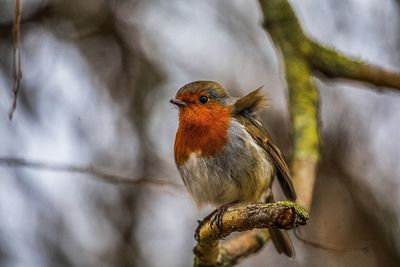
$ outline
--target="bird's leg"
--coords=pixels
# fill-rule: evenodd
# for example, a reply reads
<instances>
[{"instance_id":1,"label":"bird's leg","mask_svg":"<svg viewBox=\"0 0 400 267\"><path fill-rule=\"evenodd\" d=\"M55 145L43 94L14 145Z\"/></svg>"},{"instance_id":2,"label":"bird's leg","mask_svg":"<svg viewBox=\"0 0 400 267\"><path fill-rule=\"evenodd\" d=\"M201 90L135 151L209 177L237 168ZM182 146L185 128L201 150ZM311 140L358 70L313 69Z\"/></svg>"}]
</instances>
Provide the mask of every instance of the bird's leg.
<instances>
[{"instance_id":1,"label":"bird's leg","mask_svg":"<svg viewBox=\"0 0 400 267\"><path fill-rule=\"evenodd\" d=\"M223 239L222 234L223 226L222 219L225 212L231 207L237 204L239 202L237 201L233 201L233 202L226 204L217 209L217 211L211 220L210 224L211 226L212 227L215 222L219 232L219 238L222 239Z\"/></svg>"},{"instance_id":2,"label":"bird's leg","mask_svg":"<svg viewBox=\"0 0 400 267\"><path fill-rule=\"evenodd\" d=\"M206 222L210 221L210 227L212 228L215 223L217 227L219 232L219 238L223 240L222 234L223 226L222 219L225 212L232 206L238 203L238 201L233 201L233 202L223 205L213 211L208 215L201 221L198 221L199 225L196 229L194 238L198 241L199 239L199 235L200 229Z\"/></svg>"},{"instance_id":3,"label":"bird's leg","mask_svg":"<svg viewBox=\"0 0 400 267\"><path fill-rule=\"evenodd\" d=\"M198 220L198 224L199 224L195 231L195 235L194 236L197 242L198 240L199 242L199 236L200 228L215 215L218 211L218 209L216 209L213 211L200 221L201 220Z\"/></svg>"}]
</instances>

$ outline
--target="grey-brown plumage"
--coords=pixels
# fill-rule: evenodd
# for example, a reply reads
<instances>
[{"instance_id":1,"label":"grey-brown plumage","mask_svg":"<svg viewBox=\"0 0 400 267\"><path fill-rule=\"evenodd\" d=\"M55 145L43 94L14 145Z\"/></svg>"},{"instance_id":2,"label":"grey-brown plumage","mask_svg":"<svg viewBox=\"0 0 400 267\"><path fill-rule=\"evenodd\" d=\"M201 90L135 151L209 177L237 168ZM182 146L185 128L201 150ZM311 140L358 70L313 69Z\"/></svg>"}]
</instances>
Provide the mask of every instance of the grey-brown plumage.
<instances>
[{"instance_id":1,"label":"grey-brown plumage","mask_svg":"<svg viewBox=\"0 0 400 267\"><path fill-rule=\"evenodd\" d=\"M267 102L266 98L262 93L260 87L244 97L237 100L234 105L233 114L246 128L250 134L265 151L270 158L274 165L276 170L275 173L282 189L286 197L291 200L296 200L296 194L292 183L289 169L282 156L278 148L273 144L272 139L266 130L256 118L255 118L261 110L265 108ZM275 229L269 229L270 235L275 247L279 253L283 253L292 259L295 254L292 243L288 234L285 230ZM275 202L271 191L267 198L267 202Z\"/></svg>"},{"instance_id":2,"label":"grey-brown plumage","mask_svg":"<svg viewBox=\"0 0 400 267\"><path fill-rule=\"evenodd\" d=\"M261 110L265 108L267 102L266 98L262 93L260 87L244 97L237 100L234 105L233 113L235 118L244 125L249 133L266 152L268 154L276 169L276 175L283 191L286 197L291 200L296 200L296 194L292 183L289 169L282 156L280 151L274 144L271 138L266 130L256 118L256 117Z\"/></svg>"}]
</instances>

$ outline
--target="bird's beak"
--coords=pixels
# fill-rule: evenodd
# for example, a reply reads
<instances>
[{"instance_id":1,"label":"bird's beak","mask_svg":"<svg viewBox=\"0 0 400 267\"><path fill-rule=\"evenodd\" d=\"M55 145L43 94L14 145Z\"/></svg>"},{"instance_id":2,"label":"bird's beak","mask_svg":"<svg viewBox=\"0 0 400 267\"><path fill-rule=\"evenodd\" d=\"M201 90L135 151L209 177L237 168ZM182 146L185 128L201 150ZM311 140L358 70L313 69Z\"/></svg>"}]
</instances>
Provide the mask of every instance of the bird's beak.
<instances>
[{"instance_id":1,"label":"bird's beak","mask_svg":"<svg viewBox=\"0 0 400 267\"><path fill-rule=\"evenodd\" d=\"M171 103L180 107L183 107L188 106L188 103L184 101L177 99L171 99L170 102Z\"/></svg>"}]
</instances>

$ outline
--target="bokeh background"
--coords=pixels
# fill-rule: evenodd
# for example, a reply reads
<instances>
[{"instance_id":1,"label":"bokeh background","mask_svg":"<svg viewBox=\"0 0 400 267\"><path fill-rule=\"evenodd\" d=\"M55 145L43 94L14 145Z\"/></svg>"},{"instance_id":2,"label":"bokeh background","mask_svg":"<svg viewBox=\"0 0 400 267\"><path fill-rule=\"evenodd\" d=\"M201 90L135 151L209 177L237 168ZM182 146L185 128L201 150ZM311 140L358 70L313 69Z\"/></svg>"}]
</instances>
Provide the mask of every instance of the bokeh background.
<instances>
[{"instance_id":1,"label":"bokeh background","mask_svg":"<svg viewBox=\"0 0 400 267\"><path fill-rule=\"evenodd\" d=\"M155 179L181 183L173 159L173 142L177 124L177 109L167 102L180 87L190 81L203 79L220 81L233 95L242 95L263 84L271 106L264 115L264 122L289 161L291 153L291 136L283 71L279 65L279 55L260 25L262 18L257 1L241 0L198 1L170 0L85 0L23 0L22 41L22 85L17 110L11 123L7 116L11 98L12 76L12 24L14 1L0 0L0 155L60 163L99 166L111 172L136 178ZM112 185L100 181L93 176L0 166L0 266L150 266L191 266L193 257L195 223L213 208L196 209L185 191L167 186ZM316 78L321 95L322 154L309 224L300 230L302 237L325 245L323 249L305 243L292 236L297 256L292 261L278 255L270 243L260 253L241 262L239 266L400 266L400 94L388 91L377 93L364 84L345 81L332 81ZM400 0L291 0L292 4L305 31L315 39L348 54L389 69L400 70Z\"/></svg>"}]
</instances>

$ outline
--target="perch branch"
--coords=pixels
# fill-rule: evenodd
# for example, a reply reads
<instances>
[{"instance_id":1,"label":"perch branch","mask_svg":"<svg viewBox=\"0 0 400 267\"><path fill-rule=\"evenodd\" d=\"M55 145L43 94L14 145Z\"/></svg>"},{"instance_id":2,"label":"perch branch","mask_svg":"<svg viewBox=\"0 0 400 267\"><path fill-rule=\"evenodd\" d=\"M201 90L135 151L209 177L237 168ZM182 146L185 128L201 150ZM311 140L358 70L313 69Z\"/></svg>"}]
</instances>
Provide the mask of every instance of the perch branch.
<instances>
[{"instance_id":1,"label":"perch branch","mask_svg":"<svg viewBox=\"0 0 400 267\"><path fill-rule=\"evenodd\" d=\"M16 108L18 95L20 86L21 74L21 68L20 49L21 45L20 32L20 27L21 13L22 7L21 0L15 0L15 11L13 23L13 78L12 99L11 106L9 112L9 120L12 121L13 114Z\"/></svg>"},{"instance_id":2,"label":"perch branch","mask_svg":"<svg viewBox=\"0 0 400 267\"><path fill-rule=\"evenodd\" d=\"M223 215L222 222L222 232L216 226L208 222L202 225L199 231L199 239L194 251L196 257L194 263L194 267L217 266L231 266L236 263L239 259L258 251L269 238L268 232L263 231L250 232L230 240L225 244L219 247L219 239L226 237L234 232L241 232L255 229L259 229L275 227L282 229L291 229L297 226L306 224L308 217L307 212L302 208L296 204L288 201L280 201L280 202L264 204L255 204L230 210Z\"/></svg>"},{"instance_id":3,"label":"perch branch","mask_svg":"<svg viewBox=\"0 0 400 267\"><path fill-rule=\"evenodd\" d=\"M117 184L142 185L146 185L165 186L169 186L183 191L183 186L175 183L161 180L153 179L147 179L143 178L137 179L131 177L113 174L100 169L100 168L89 165L87 166L81 166L69 164L54 163L47 162L43 162L28 160L22 158L8 157L0 157L0 166L11 167L19 167L37 169L53 171L57 171L77 173L84 174L92 175L106 183Z\"/></svg>"}]
</instances>

